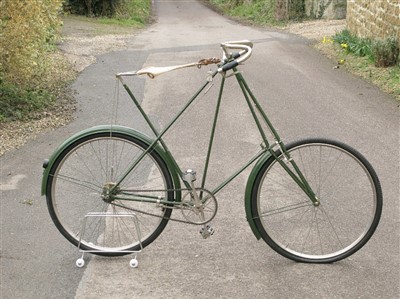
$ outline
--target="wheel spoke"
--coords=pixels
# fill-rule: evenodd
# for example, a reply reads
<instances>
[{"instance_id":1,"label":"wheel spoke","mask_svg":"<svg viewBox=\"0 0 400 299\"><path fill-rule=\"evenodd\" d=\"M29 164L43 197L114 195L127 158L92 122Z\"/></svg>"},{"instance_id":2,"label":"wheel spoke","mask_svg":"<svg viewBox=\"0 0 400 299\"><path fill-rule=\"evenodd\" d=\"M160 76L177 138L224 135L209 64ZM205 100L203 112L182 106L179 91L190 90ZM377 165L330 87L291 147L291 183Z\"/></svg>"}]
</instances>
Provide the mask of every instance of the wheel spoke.
<instances>
[{"instance_id":1,"label":"wheel spoke","mask_svg":"<svg viewBox=\"0 0 400 299\"><path fill-rule=\"evenodd\" d=\"M281 213L287 213L285 212L296 210L296 209L307 208L314 205L312 205L308 200L308 202L304 202L298 203L292 205L281 207L261 213L259 216L260 218L269 216Z\"/></svg>"},{"instance_id":2,"label":"wheel spoke","mask_svg":"<svg viewBox=\"0 0 400 299\"><path fill-rule=\"evenodd\" d=\"M320 199L320 206L315 206L310 202L308 197L297 184L273 158L269 159L261 169L257 177L252 196L255 223L262 237L271 247L284 256L297 261L308 262L333 262L351 255L363 246L372 235L378 224L382 205L382 196L379 181L374 171L365 158L353 149L341 143L319 139L312 139L298 142L287 146L287 150L293 160L297 165L307 182Z\"/></svg>"},{"instance_id":3,"label":"wheel spoke","mask_svg":"<svg viewBox=\"0 0 400 299\"><path fill-rule=\"evenodd\" d=\"M128 200L119 200L113 201L107 194L115 184L115 179L122 176L126 171L129 164L140 156L147 149L147 144L133 137L118 133L103 132L87 136L75 142L73 147L69 148L62 152L53 164L52 170L49 176L48 188L46 192L49 211L55 224L62 234L72 243L77 246L81 239L81 249L88 250L95 250L97 254L112 255L124 254L133 249L140 249L139 238L136 231L141 231L141 239L143 246L150 244L164 229L170 217L171 209L160 209L155 203L160 196L165 200L173 200L171 192L153 190L173 190L172 180L165 163L156 152L150 151L138 165L126 177L119 187L124 190L144 190L136 195L154 199L154 204ZM145 211L140 213L133 211Z\"/></svg>"}]
</instances>

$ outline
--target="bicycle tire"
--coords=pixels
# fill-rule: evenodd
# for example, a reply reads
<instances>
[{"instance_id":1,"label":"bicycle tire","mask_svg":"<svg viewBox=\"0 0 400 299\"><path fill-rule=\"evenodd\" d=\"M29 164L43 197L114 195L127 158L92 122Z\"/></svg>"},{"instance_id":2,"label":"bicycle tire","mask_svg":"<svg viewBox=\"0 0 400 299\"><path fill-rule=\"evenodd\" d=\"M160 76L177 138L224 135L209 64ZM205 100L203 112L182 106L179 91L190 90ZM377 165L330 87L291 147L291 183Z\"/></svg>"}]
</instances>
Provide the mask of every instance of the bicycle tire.
<instances>
[{"instance_id":1,"label":"bicycle tire","mask_svg":"<svg viewBox=\"0 0 400 299\"><path fill-rule=\"evenodd\" d=\"M83 251L89 251L97 255L110 256L118 256L128 254L133 251L138 251L151 243L159 236L166 226L171 214L171 209L158 207L153 203L147 203L122 200L106 201L102 198L103 189L105 185L116 181L118 177L124 173L132 161L139 156L148 148L148 144L132 136L121 133L102 132L89 135L77 140L63 151L56 159L49 173L46 194L47 204L50 215L56 227L66 239ZM172 192L173 186L172 179L166 164L157 152L151 150L124 180L119 188L146 190L146 195L151 195L157 198L165 198L169 201L173 201L174 197ZM137 212L137 210L159 215L155 217L144 213ZM89 216L92 212L103 213L99 216ZM135 227L139 224L139 231Z\"/></svg>"},{"instance_id":2,"label":"bicycle tire","mask_svg":"<svg viewBox=\"0 0 400 299\"><path fill-rule=\"evenodd\" d=\"M287 150L320 200L320 205L316 207L277 161L272 157L268 159L260 169L256 177L251 196L252 200L251 206L256 226L262 238L270 247L283 256L298 262L317 263L330 263L338 261L352 255L366 244L373 234L379 222L382 210L382 193L379 180L374 170L368 161L358 152L349 146L339 142L325 139L306 139L288 145ZM279 159L285 159L280 151L275 151Z\"/></svg>"}]
</instances>

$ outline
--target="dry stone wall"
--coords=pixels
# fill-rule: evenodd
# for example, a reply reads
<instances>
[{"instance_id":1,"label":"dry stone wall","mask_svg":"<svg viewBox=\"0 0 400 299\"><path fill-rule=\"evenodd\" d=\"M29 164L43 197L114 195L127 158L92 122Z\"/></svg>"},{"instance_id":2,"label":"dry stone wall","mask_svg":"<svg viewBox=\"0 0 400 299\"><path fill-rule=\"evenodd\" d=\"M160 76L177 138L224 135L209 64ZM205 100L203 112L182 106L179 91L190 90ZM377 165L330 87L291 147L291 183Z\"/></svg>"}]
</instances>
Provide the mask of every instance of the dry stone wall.
<instances>
[{"instance_id":1,"label":"dry stone wall","mask_svg":"<svg viewBox=\"0 0 400 299\"><path fill-rule=\"evenodd\" d=\"M400 47L400 0L347 0L347 16L346 20L348 29L353 33L360 37L365 37L373 39L385 39L393 36L397 38L397 41Z\"/></svg>"}]
</instances>

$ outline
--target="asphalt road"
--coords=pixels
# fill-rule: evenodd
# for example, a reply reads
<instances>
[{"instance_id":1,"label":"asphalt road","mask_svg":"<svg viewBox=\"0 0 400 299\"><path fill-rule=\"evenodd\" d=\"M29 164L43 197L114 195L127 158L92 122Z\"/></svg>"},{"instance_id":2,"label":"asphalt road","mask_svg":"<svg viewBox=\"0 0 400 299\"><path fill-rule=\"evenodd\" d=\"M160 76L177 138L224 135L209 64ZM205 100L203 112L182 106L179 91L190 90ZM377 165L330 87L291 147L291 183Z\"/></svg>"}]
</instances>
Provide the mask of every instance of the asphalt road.
<instances>
[{"instance_id":1,"label":"asphalt road","mask_svg":"<svg viewBox=\"0 0 400 299\"><path fill-rule=\"evenodd\" d=\"M399 105L390 97L369 84L339 69L333 69L333 63L321 55L304 40L288 34L241 25L220 16L196 1L155 1L158 19L156 23L133 38L128 50L113 52L97 57L97 63L87 68L73 85L77 92L78 110L75 121L67 126L45 134L0 158L1 176L1 298L309 298L399 298ZM129 257L115 258L91 258L83 269L76 268L75 261L79 256L78 251L59 234L49 218L44 197L40 196L42 160L48 157L57 145L73 133L93 125L109 122L115 87L114 73L136 69L146 66L163 66L193 62L200 59L220 55L219 43L223 41L249 39L255 42L253 56L241 69L285 142L311 136L327 137L348 143L362 152L375 168L381 180L384 198L384 208L381 222L375 234L364 248L349 258L331 265L314 265L294 263L278 255L263 242L255 239L245 219L243 197L248 171L235 179L232 184L218 194L219 210L213 225L216 231L210 239L202 240L196 227L170 222L162 235L139 255L139 269L129 268ZM238 87L231 81L226 88L226 102L221 112L211 176L212 183L226 176L259 145L259 136L241 99ZM208 68L182 70L166 74L154 80L136 79L129 81L146 110L160 126L165 125L173 114L207 77ZM201 103L188 113L166 140L183 168L193 167L200 171L205 152L204 146L208 135L207 120L211 120L215 94L218 88L213 88ZM127 98L121 93L118 114L119 123L149 132Z\"/></svg>"}]
</instances>

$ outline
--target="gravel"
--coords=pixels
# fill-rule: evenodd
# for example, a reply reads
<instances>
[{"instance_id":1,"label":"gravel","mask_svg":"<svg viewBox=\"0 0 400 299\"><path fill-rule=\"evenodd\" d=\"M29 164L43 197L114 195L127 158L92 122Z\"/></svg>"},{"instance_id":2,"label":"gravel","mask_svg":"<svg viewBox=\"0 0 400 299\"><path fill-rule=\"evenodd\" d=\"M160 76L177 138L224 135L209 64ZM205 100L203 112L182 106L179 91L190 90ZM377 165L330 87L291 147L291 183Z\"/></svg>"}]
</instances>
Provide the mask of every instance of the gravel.
<instances>
[{"instance_id":1,"label":"gravel","mask_svg":"<svg viewBox=\"0 0 400 299\"><path fill-rule=\"evenodd\" d=\"M288 25L285 29L290 32L318 42L321 41L325 37L330 37L346 28L346 20L313 20L311 21L306 21L298 23L293 23Z\"/></svg>"}]
</instances>

